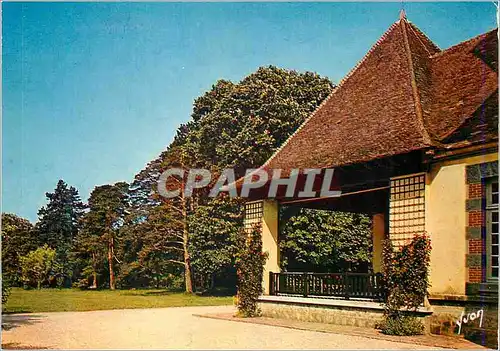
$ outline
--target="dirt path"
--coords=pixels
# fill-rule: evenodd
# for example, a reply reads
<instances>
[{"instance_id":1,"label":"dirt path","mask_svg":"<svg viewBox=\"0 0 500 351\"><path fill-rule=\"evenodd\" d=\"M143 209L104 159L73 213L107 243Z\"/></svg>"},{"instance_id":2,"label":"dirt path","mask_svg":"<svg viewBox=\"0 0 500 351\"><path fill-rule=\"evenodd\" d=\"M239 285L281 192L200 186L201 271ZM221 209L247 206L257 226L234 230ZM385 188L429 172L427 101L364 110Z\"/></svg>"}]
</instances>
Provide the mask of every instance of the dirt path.
<instances>
[{"instance_id":1,"label":"dirt path","mask_svg":"<svg viewBox=\"0 0 500 351\"><path fill-rule=\"evenodd\" d=\"M80 312L69 312L5 315L2 322L6 328L2 334L2 345L6 348L108 349L325 349L423 349L423 346L360 337L290 329L281 327L202 318L192 315L211 313L229 313L234 310L232 306L219 306L217 307L191 307L148 309L138 309Z\"/></svg>"}]
</instances>

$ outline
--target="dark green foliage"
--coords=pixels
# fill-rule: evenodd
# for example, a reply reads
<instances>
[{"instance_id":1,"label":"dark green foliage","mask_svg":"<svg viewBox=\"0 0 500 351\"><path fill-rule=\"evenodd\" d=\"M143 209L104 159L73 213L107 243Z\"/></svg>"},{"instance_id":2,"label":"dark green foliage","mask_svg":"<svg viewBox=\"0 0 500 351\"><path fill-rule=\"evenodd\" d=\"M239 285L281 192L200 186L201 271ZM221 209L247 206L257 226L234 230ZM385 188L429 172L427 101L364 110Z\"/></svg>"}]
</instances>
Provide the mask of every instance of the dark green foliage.
<instances>
[{"instance_id":1,"label":"dark green foliage","mask_svg":"<svg viewBox=\"0 0 500 351\"><path fill-rule=\"evenodd\" d=\"M333 87L332 83L327 79L310 72L300 73L271 66L260 68L237 84L223 80L218 81L209 92L195 100L191 122L181 127L178 136L179 141L188 146L195 155L200 166L235 167L238 171L262 165L272 153L278 147L296 130L305 119L328 95Z\"/></svg>"},{"instance_id":2,"label":"dark green foliage","mask_svg":"<svg viewBox=\"0 0 500 351\"><path fill-rule=\"evenodd\" d=\"M203 205L198 207L194 213L190 216L189 227L191 235L190 247L191 257L191 262L197 278L197 284L200 289L213 289L214 277L216 274L234 265L235 255L237 251L237 236L242 225L243 218L242 214L240 201L228 199L224 197L215 198Z\"/></svg>"},{"instance_id":3,"label":"dark green foliage","mask_svg":"<svg viewBox=\"0 0 500 351\"><path fill-rule=\"evenodd\" d=\"M238 315L242 317L254 317L260 314L257 303L258 297L262 294L263 288L262 284L263 278L264 265L268 255L262 251L262 239L260 226L256 226L249 234L242 231L240 240L241 246L237 256L236 263L238 278L237 286L238 292Z\"/></svg>"},{"instance_id":4,"label":"dark green foliage","mask_svg":"<svg viewBox=\"0 0 500 351\"><path fill-rule=\"evenodd\" d=\"M60 271L59 276L65 278L59 282L65 282L65 286L70 286L71 279L74 278L73 270L74 268L70 258L70 252L79 229L80 219L82 217L85 206L80 199L77 189L73 187L69 187L63 180L59 180L53 193L46 193L48 203L38 211L39 220L35 227L40 245L46 244L50 247L56 250L56 258L59 263Z\"/></svg>"},{"instance_id":5,"label":"dark green foliage","mask_svg":"<svg viewBox=\"0 0 500 351\"><path fill-rule=\"evenodd\" d=\"M121 260L120 270L118 278L122 287L131 287L168 286L171 282L170 276L182 274L182 270L178 264L174 264L168 260L180 261L182 257L182 247L179 243L179 239L176 235L183 228L178 220L179 214L169 210L168 204L164 203L156 192L157 182L162 170L166 166L162 164L168 159L168 152L164 151L159 157L148 163L145 169L138 173L128 189L129 204L124 225L121 229L121 241L117 249Z\"/></svg>"},{"instance_id":6,"label":"dark green foliage","mask_svg":"<svg viewBox=\"0 0 500 351\"><path fill-rule=\"evenodd\" d=\"M134 221L125 225L122 229L119 250L121 261L119 279L122 287L168 287L172 280L168 277L172 275L179 275L183 272L179 264L173 265L170 260L182 261L182 245L177 235L179 228L179 223L165 205L149 208L147 217L140 221Z\"/></svg>"},{"instance_id":7,"label":"dark green foliage","mask_svg":"<svg viewBox=\"0 0 500 351\"><path fill-rule=\"evenodd\" d=\"M64 180L59 180L53 193L46 193L48 204L38 211L39 220L36 226L36 229L41 243L49 246L55 248L59 258L70 247L73 239L76 235L78 231L79 220L83 213L84 206L80 199L78 192L74 187L68 187Z\"/></svg>"},{"instance_id":8,"label":"dark green foliage","mask_svg":"<svg viewBox=\"0 0 500 351\"><path fill-rule=\"evenodd\" d=\"M115 254L116 241L118 240L120 229L123 225L127 203L127 199L128 183L120 182L113 185L96 186L89 197L89 210L82 219L82 228L77 238L74 250L76 254L85 264L82 271L83 275L88 277L92 275L93 288L96 288L96 277L100 269L104 270L103 265L106 260L109 277L109 285L113 290L115 286L115 264L118 260Z\"/></svg>"},{"instance_id":9,"label":"dark green foliage","mask_svg":"<svg viewBox=\"0 0 500 351\"><path fill-rule=\"evenodd\" d=\"M362 271L367 269L368 264L371 260L372 241L371 234L371 221L367 216L360 214L344 213L321 210L301 209L297 214L284 221L280 234L280 246L282 263L282 268L291 271L337 272L352 271ZM281 215L283 217L286 208L282 208Z\"/></svg>"},{"instance_id":10,"label":"dark green foliage","mask_svg":"<svg viewBox=\"0 0 500 351\"><path fill-rule=\"evenodd\" d=\"M409 244L402 247L399 251L395 251L390 240L384 241L383 258L383 268L385 292L386 297L384 302L385 312L385 322L383 332L393 334L397 331L406 332L421 330L417 326L421 322L407 315L408 311L415 311L424 303L429 285L428 274L429 270L431 246L429 238L425 234L415 236ZM415 335L413 334L397 334L400 335Z\"/></svg>"},{"instance_id":11,"label":"dark green foliage","mask_svg":"<svg viewBox=\"0 0 500 351\"><path fill-rule=\"evenodd\" d=\"M2 304L5 305L7 301L10 294L10 285L9 281L3 278L3 273L2 275L2 279L1 283L2 287Z\"/></svg>"},{"instance_id":12,"label":"dark green foliage","mask_svg":"<svg viewBox=\"0 0 500 351\"><path fill-rule=\"evenodd\" d=\"M29 221L13 214L3 213L2 218L2 276L14 286L22 286L20 257L37 248L38 246L38 241L32 225Z\"/></svg>"}]
</instances>

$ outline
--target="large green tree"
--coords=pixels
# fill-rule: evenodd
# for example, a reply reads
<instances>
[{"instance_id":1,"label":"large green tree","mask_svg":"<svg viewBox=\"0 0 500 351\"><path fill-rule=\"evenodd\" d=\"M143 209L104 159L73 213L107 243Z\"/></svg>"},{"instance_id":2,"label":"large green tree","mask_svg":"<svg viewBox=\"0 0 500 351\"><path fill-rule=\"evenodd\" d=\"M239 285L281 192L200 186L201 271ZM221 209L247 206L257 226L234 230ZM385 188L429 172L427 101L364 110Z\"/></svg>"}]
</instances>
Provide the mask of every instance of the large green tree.
<instances>
[{"instance_id":1,"label":"large green tree","mask_svg":"<svg viewBox=\"0 0 500 351\"><path fill-rule=\"evenodd\" d=\"M120 230L123 225L128 205L128 184L124 182L119 182L112 185L105 185L95 187L90 196L88 202L89 210L83 219L83 226L81 234L78 238L78 250L83 253L87 253L87 258L90 262L88 267L92 269L93 280L95 286L97 279L97 266L102 263L102 259L107 260L107 266L109 274L109 287L114 290L116 287L116 263L120 262L115 253Z\"/></svg>"},{"instance_id":2,"label":"large green tree","mask_svg":"<svg viewBox=\"0 0 500 351\"><path fill-rule=\"evenodd\" d=\"M190 153L196 155L196 163L192 166L209 168L216 177L225 168L234 168L236 178L243 176L246 169L260 167L272 154L300 125L328 95L334 86L329 80L311 72L301 73L270 66L260 68L237 84L222 79L216 83L209 92L195 100L191 121L180 128L177 137L177 142ZM198 208L191 214L189 231L192 239L190 245L195 271L211 275L228 265L234 265L235 239L242 221L242 204L227 197L217 199L202 198Z\"/></svg>"},{"instance_id":3,"label":"large green tree","mask_svg":"<svg viewBox=\"0 0 500 351\"><path fill-rule=\"evenodd\" d=\"M12 285L17 285L21 284L21 273L20 257L37 248L38 244L38 240L34 231L33 226L28 220L13 214L6 213L2 213L1 219L2 231L2 277Z\"/></svg>"},{"instance_id":4,"label":"large green tree","mask_svg":"<svg viewBox=\"0 0 500 351\"><path fill-rule=\"evenodd\" d=\"M236 168L237 176L241 176L246 168L258 167L285 141L330 92L334 85L327 79L310 72L300 73L270 66L261 68L238 83L221 80L215 83L212 89L195 100L191 120L179 128L175 137L169 148L137 175L131 187L131 201L134 205L135 219L129 223L135 229L127 232L133 237L136 244L148 250L148 257L163 257L157 250L163 250L169 255L162 260L184 267L186 281L186 290L190 291L191 266L200 280L205 280L223 269L234 265L235 241L242 218L241 203L226 197L215 199L209 198L201 190L191 199L178 198L167 200L158 198L155 184L162 170L173 167L210 169L215 179L226 166ZM146 239L168 229L168 234L163 234L169 244L165 246L147 244L156 240ZM131 267L146 266L145 262L130 256ZM182 186L183 179L177 179L177 186ZM156 208L161 208L160 217L156 213Z\"/></svg>"},{"instance_id":5,"label":"large green tree","mask_svg":"<svg viewBox=\"0 0 500 351\"><path fill-rule=\"evenodd\" d=\"M328 95L334 86L328 79L311 72L301 73L270 66L261 68L238 83L221 80L216 83L209 92L194 101L192 121L181 127L178 136L187 147L195 153L199 165L209 167L214 165L218 168L235 167L239 176L244 169L261 166L271 155L302 123Z\"/></svg>"},{"instance_id":6,"label":"large green tree","mask_svg":"<svg viewBox=\"0 0 500 351\"><path fill-rule=\"evenodd\" d=\"M48 201L47 205L42 207L38 212L39 219L35 228L41 245L46 244L50 247L56 249L56 259L61 265L61 274L71 278L73 268L69 255L79 228L80 219L83 214L85 207L81 200L76 188L67 185L63 180L59 180L54 191L45 193Z\"/></svg>"}]
</instances>

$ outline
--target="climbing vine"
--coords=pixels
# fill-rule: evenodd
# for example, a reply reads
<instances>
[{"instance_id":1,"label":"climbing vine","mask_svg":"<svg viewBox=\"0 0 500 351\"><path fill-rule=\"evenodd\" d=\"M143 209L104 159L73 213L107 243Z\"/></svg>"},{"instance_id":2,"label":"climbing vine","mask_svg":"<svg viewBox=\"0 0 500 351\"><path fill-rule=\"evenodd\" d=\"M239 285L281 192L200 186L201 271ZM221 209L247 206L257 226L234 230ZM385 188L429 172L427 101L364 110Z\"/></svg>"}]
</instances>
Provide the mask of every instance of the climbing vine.
<instances>
[{"instance_id":1,"label":"climbing vine","mask_svg":"<svg viewBox=\"0 0 500 351\"><path fill-rule=\"evenodd\" d=\"M383 256L383 268L385 292L384 313L384 322L381 327L382 331L387 334L400 335L411 335L422 334L424 330L423 324L415 317L411 316L408 312L415 312L423 303L427 295L427 290L429 286L428 274L429 270L431 245L430 240L426 234L415 236L409 244L402 247L400 251L395 251L391 241L387 239L384 243Z\"/></svg>"},{"instance_id":2,"label":"climbing vine","mask_svg":"<svg viewBox=\"0 0 500 351\"><path fill-rule=\"evenodd\" d=\"M263 290L262 286L264 265L267 258L267 253L262 252L262 239L260 226L255 226L250 233L242 232L239 251L237 255L236 263L238 279L237 284L238 294L237 299L238 315L242 317L254 317L260 314L257 301Z\"/></svg>"}]
</instances>

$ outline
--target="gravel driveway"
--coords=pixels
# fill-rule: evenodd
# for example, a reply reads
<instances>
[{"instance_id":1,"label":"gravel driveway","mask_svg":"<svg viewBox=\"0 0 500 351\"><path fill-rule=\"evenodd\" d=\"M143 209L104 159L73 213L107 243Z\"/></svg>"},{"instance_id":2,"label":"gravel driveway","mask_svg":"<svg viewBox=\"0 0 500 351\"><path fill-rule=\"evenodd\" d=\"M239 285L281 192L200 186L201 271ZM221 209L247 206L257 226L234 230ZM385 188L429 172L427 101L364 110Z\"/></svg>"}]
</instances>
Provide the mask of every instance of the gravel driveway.
<instances>
[{"instance_id":1,"label":"gravel driveway","mask_svg":"<svg viewBox=\"0 0 500 351\"><path fill-rule=\"evenodd\" d=\"M2 345L9 347L21 348L25 347L71 349L348 349L422 349L422 346L370 339L362 337L289 329L285 328L196 317L192 314L217 313L231 312L235 309L231 306L220 306L216 307L187 307L148 309L136 309L82 312L69 312L5 315L2 322L6 328L2 334Z\"/></svg>"}]
</instances>

